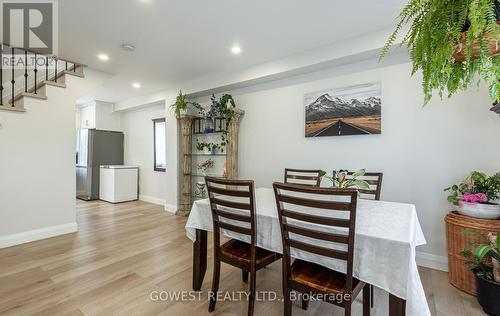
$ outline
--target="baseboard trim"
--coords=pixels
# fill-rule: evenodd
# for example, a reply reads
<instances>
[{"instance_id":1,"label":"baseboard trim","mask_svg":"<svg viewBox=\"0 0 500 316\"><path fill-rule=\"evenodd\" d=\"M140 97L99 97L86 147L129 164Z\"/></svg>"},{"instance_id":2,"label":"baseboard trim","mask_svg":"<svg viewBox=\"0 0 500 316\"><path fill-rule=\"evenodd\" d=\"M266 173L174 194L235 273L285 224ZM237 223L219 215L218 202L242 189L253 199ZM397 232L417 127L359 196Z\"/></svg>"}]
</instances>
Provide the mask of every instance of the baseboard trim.
<instances>
[{"instance_id":1,"label":"baseboard trim","mask_svg":"<svg viewBox=\"0 0 500 316\"><path fill-rule=\"evenodd\" d=\"M421 252L417 252L416 257L417 265L420 266L437 270L441 271L448 272L448 258L444 256L441 256L428 253Z\"/></svg>"},{"instance_id":2,"label":"baseboard trim","mask_svg":"<svg viewBox=\"0 0 500 316\"><path fill-rule=\"evenodd\" d=\"M164 201L166 200L150 196L144 195L139 195L139 200L150 203L158 205L160 205L164 206L166 202Z\"/></svg>"},{"instance_id":3,"label":"baseboard trim","mask_svg":"<svg viewBox=\"0 0 500 316\"><path fill-rule=\"evenodd\" d=\"M176 214L177 210L178 210L178 206L177 205L169 204L165 204L165 211L170 212L168 213Z\"/></svg>"},{"instance_id":4,"label":"baseboard trim","mask_svg":"<svg viewBox=\"0 0 500 316\"><path fill-rule=\"evenodd\" d=\"M3 236L0 236L0 249L14 246L26 243L40 240L58 236L76 232L78 231L78 227L76 222L62 225L55 226L43 228L15 234Z\"/></svg>"}]
</instances>

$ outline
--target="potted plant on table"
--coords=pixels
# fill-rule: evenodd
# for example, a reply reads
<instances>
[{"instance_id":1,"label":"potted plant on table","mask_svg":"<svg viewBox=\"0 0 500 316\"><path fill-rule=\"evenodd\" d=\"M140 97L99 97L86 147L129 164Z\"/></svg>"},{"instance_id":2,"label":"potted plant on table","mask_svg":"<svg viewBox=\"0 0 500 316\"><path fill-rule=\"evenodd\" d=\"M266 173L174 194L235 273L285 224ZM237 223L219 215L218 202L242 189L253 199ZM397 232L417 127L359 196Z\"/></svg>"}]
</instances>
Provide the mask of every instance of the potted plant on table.
<instances>
[{"instance_id":1,"label":"potted plant on table","mask_svg":"<svg viewBox=\"0 0 500 316\"><path fill-rule=\"evenodd\" d=\"M463 234L476 234L480 235L480 241L469 245L463 250L462 254L467 260L471 271L475 274L478 301L487 314L495 316L500 316L500 234L496 234L491 233L487 236L481 235L476 231L464 231Z\"/></svg>"},{"instance_id":2,"label":"potted plant on table","mask_svg":"<svg viewBox=\"0 0 500 316\"><path fill-rule=\"evenodd\" d=\"M440 0L410 0L400 14L398 23L395 30L388 40L381 53L380 58L385 56L397 39L397 35L408 25L408 31L400 44L408 47L413 66L412 74L422 70L424 99L425 104L431 99L433 91L437 91L441 99L446 94L449 98L459 90L465 90L472 85L478 84L478 79L486 82L490 87L489 92L491 99L496 103L500 101L500 45L498 45L500 28L498 24L500 10L498 0L467 1L463 0L446 1Z\"/></svg>"},{"instance_id":3,"label":"potted plant on table","mask_svg":"<svg viewBox=\"0 0 500 316\"><path fill-rule=\"evenodd\" d=\"M366 172L364 168L355 172L349 176L349 171L345 170L334 171L332 176L327 175L325 171L321 172L320 176L325 178L331 181L333 188L346 189L370 189L370 186L368 182L359 178L365 175Z\"/></svg>"},{"instance_id":4,"label":"potted plant on table","mask_svg":"<svg viewBox=\"0 0 500 316\"><path fill-rule=\"evenodd\" d=\"M499 198L500 194L500 172L492 176L488 176L481 172L474 171L470 174L460 183L445 189L445 191L449 192L448 201L456 206L456 209L460 214L473 217L485 219L495 219L500 218L500 205L493 202Z\"/></svg>"}]
</instances>

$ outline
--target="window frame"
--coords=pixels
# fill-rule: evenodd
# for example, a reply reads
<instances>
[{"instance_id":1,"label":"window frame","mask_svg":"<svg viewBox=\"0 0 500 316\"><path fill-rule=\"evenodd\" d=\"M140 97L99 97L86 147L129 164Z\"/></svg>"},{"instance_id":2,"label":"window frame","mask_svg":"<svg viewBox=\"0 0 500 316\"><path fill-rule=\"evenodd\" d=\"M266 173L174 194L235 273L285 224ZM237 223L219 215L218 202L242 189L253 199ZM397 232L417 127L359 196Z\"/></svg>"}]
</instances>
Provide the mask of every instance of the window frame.
<instances>
[{"instance_id":1,"label":"window frame","mask_svg":"<svg viewBox=\"0 0 500 316\"><path fill-rule=\"evenodd\" d=\"M157 167L156 142L156 124L159 123L165 123L165 130L166 128L166 122L165 118L159 118L151 120L153 121L153 165L154 171L161 172L166 172L166 161L165 164L165 168Z\"/></svg>"}]
</instances>

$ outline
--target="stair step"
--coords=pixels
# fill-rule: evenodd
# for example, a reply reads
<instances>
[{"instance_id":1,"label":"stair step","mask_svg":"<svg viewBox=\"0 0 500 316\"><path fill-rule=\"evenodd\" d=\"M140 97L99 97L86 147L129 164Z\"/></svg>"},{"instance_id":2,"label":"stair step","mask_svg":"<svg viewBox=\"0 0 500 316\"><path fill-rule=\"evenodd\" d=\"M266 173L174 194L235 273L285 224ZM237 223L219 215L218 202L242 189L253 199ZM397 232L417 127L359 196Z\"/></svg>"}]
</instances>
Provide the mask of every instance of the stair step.
<instances>
[{"instance_id":1,"label":"stair step","mask_svg":"<svg viewBox=\"0 0 500 316\"><path fill-rule=\"evenodd\" d=\"M52 81L48 81L46 80L42 82L40 86L43 85L49 85L62 88L66 88L67 87L66 84L56 82Z\"/></svg>"},{"instance_id":2,"label":"stair step","mask_svg":"<svg viewBox=\"0 0 500 316\"><path fill-rule=\"evenodd\" d=\"M81 78L85 78L84 74L78 72L74 72L70 70L64 70L63 73L69 75L76 76Z\"/></svg>"},{"instance_id":3,"label":"stair step","mask_svg":"<svg viewBox=\"0 0 500 316\"><path fill-rule=\"evenodd\" d=\"M5 106L0 106L0 111L4 111L19 112L26 112L26 109L17 107Z\"/></svg>"},{"instance_id":4,"label":"stair step","mask_svg":"<svg viewBox=\"0 0 500 316\"><path fill-rule=\"evenodd\" d=\"M19 94L14 98L14 102L15 102L19 100L24 97L28 97L42 100L46 100L48 99L47 96L39 94L36 94L28 92L24 92L20 94ZM10 99L9 104L12 104L12 100L11 101Z\"/></svg>"}]
</instances>

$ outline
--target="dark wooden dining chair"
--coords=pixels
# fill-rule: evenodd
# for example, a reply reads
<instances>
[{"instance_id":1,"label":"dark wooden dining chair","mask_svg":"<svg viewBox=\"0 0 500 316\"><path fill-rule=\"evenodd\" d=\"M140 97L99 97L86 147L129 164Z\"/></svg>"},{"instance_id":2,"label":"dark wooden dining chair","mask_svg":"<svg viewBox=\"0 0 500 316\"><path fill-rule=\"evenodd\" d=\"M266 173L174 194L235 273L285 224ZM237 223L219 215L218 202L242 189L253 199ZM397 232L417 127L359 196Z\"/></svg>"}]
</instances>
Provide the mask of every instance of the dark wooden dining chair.
<instances>
[{"instance_id":1,"label":"dark wooden dining chair","mask_svg":"<svg viewBox=\"0 0 500 316\"><path fill-rule=\"evenodd\" d=\"M289 294L293 290L304 294L315 295L327 302L343 307L346 315L351 315L352 303L359 293L363 290L363 316L370 316L370 302L369 285L353 277L353 266L357 195L357 190L343 190L327 188L312 188L290 184L273 183L282 237L283 251L283 270L284 316L290 316L292 305ZM345 274L330 269L315 263L297 259L292 262L291 248L311 254L318 255L345 262L346 268ZM308 300L302 300L303 309L307 309ZM317 212L323 212L319 216ZM338 201L344 199L349 201Z\"/></svg>"},{"instance_id":2,"label":"dark wooden dining chair","mask_svg":"<svg viewBox=\"0 0 500 316\"><path fill-rule=\"evenodd\" d=\"M241 269L242 269L243 281L247 282L250 273L250 290L248 306L248 315L253 315L255 299L256 271L281 258L279 254L260 248L256 246L256 238L257 224L255 206L254 182L247 180L229 180L206 177L205 179L209 196L213 220L214 244L214 265L212 287L212 293L218 293L221 261ZM248 238L248 243L233 238L221 245L221 230L239 234L243 238ZM216 303L216 295L212 295L209 304L209 312L214 312Z\"/></svg>"},{"instance_id":3,"label":"dark wooden dining chair","mask_svg":"<svg viewBox=\"0 0 500 316\"><path fill-rule=\"evenodd\" d=\"M314 186L319 187L321 183L321 170L307 170L295 169L285 168L284 181L286 183L298 184L308 186Z\"/></svg>"},{"instance_id":4,"label":"dark wooden dining chair","mask_svg":"<svg viewBox=\"0 0 500 316\"><path fill-rule=\"evenodd\" d=\"M360 192L362 198L370 199L375 200L380 200L381 192L382 185L383 173L375 172L367 172L362 176L357 178L366 181L370 185L370 189L361 189L357 190ZM348 178L354 174L354 172L348 172L347 177Z\"/></svg>"},{"instance_id":5,"label":"dark wooden dining chair","mask_svg":"<svg viewBox=\"0 0 500 316\"><path fill-rule=\"evenodd\" d=\"M370 186L370 189L359 189L358 192L360 192L360 197L362 198L374 200L380 200L381 192L382 185L383 173L377 172L367 172L361 177L357 177L359 179L367 181ZM371 303L371 307L373 307L374 301L374 290L372 285L370 285L370 292L371 294L370 299ZM348 172L347 176L348 178L354 174L354 172Z\"/></svg>"}]
</instances>

